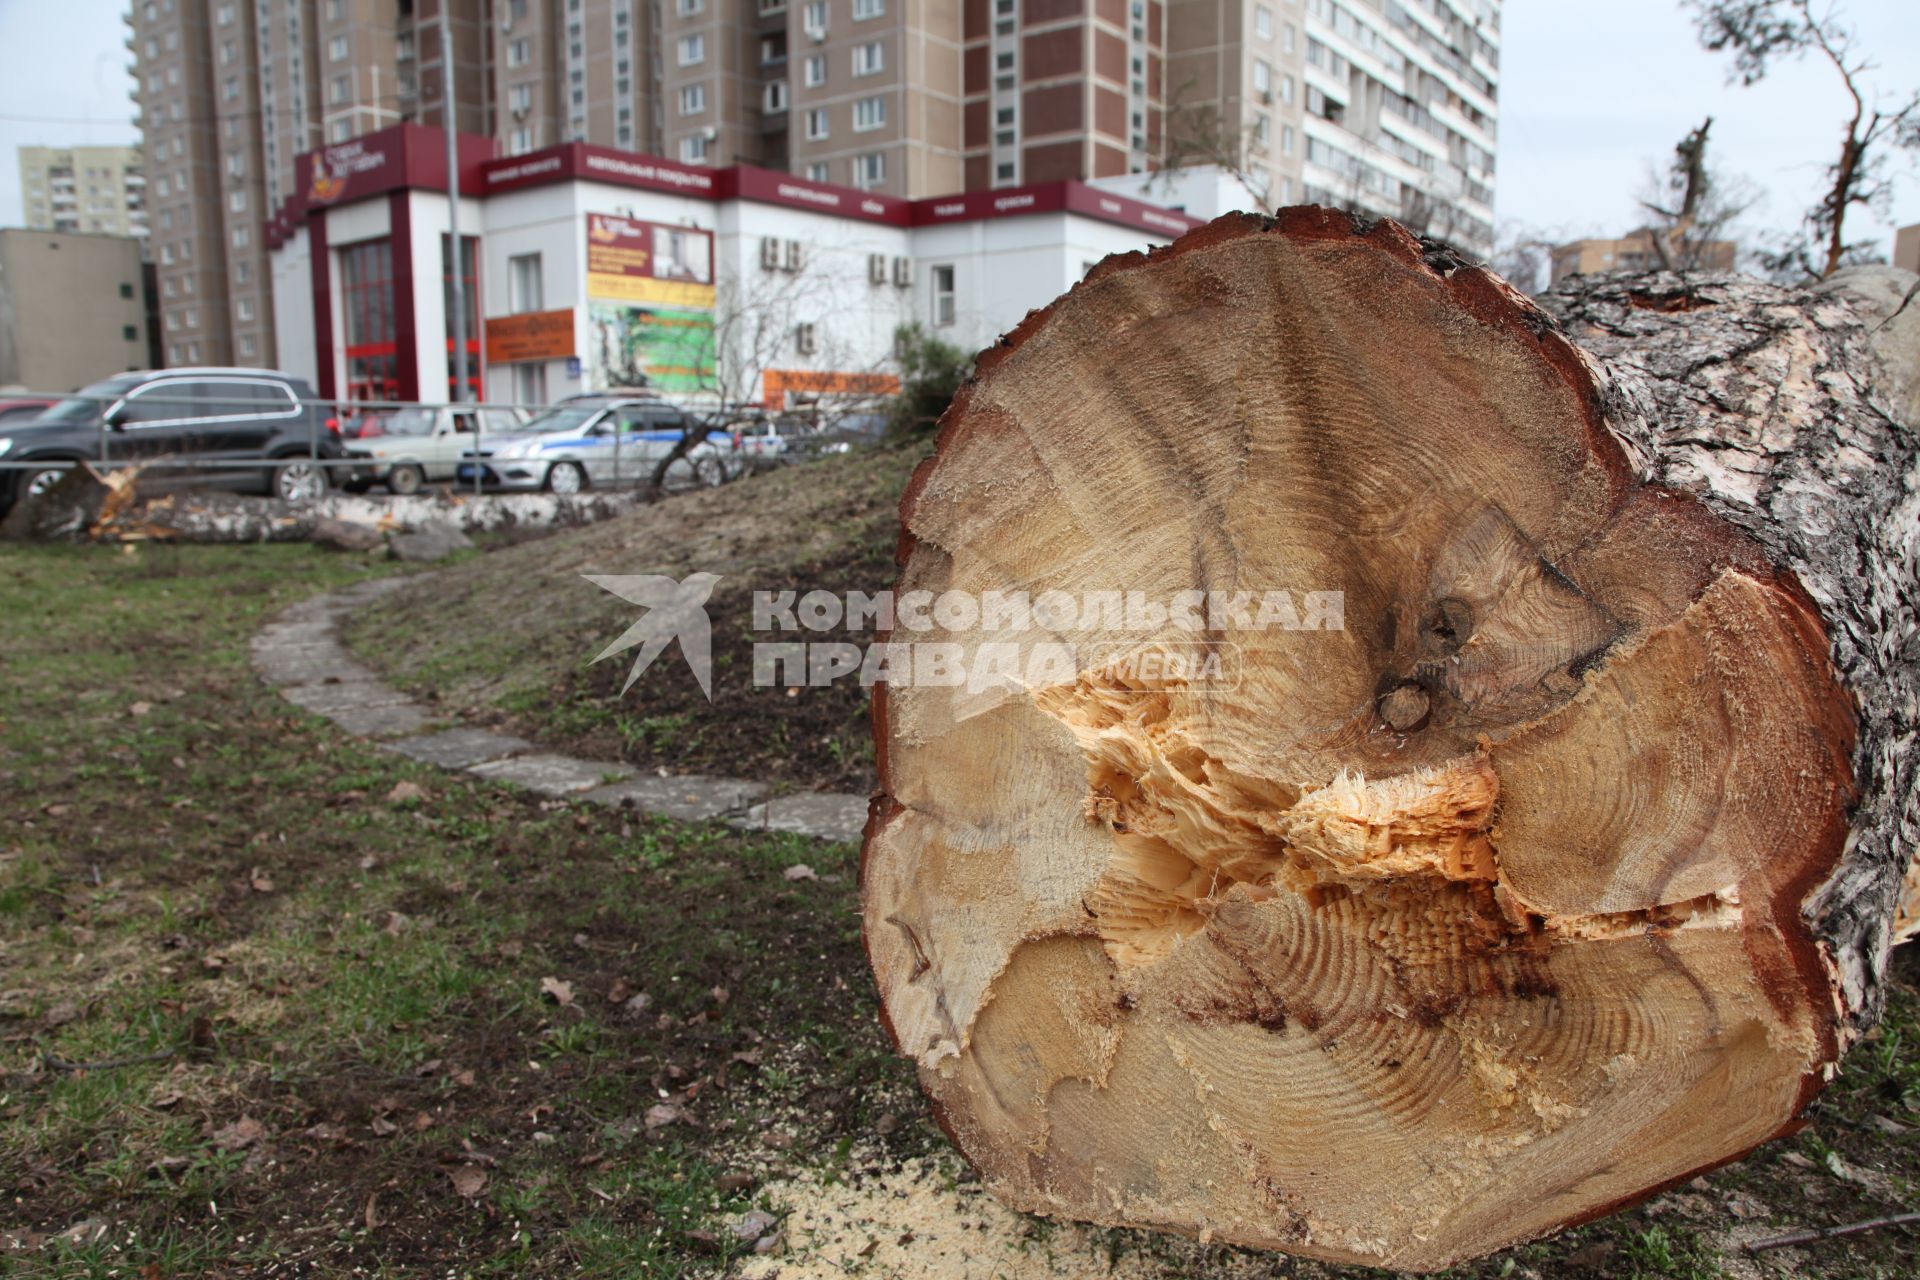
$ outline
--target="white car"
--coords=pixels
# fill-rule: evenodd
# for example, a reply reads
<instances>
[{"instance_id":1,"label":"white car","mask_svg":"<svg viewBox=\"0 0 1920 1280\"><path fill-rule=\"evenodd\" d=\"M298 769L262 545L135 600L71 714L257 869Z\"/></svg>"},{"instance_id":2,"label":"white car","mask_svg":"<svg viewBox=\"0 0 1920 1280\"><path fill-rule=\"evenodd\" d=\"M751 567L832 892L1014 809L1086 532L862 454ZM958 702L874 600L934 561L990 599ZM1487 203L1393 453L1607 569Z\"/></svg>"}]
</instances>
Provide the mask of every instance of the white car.
<instances>
[{"instance_id":1,"label":"white car","mask_svg":"<svg viewBox=\"0 0 1920 1280\"><path fill-rule=\"evenodd\" d=\"M545 490L568 495L593 487L616 488L648 483L659 461L670 453L693 422L685 411L664 400L650 396L590 395L573 397L527 422L515 436L489 437L465 455L455 474L460 481L471 482L477 466L485 487L512 490ZM735 441L730 432L713 430L676 462L666 478L668 486L719 485L737 474Z\"/></svg>"},{"instance_id":2,"label":"white car","mask_svg":"<svg viewBox=\"0 0 1920 1280\"><path fill-rule=\"evenodd\" d=\"M350 447L351 455L369 459L372 482L384 484L395 495L415 494L427 481L453 479L464 455L476 448L476 422L479 429L478 444L484 449L487 437L516 435L523 430L529 415L520 409L479 406L406 407L382 413L369 425L375 433L358 436Z\"/></svg>"}]
</instances>

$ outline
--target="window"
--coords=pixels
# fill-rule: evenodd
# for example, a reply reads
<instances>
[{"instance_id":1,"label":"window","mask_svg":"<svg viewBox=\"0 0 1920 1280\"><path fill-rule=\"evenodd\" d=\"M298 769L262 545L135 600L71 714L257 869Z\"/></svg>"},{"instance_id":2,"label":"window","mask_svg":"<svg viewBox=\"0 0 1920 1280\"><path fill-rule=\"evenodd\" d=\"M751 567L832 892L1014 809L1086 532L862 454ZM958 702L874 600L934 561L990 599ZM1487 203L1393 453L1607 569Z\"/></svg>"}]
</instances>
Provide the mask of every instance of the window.
<instances>
[{"instance_id":1,"label":"window","mask_svg":"<svg viewBox=\"0 0 1920 1280\"><path fill-rule=\"evenodd\" d=\"M229 209L233 212L244 212L247 207L247 191L243 188L236 188L229 193Z\"/></svg>"},{"instance_id":2,"label":"window","mask_svg":"<svg viewBox=\"0 0 1920 1280\"><path fill-rule=\"evenodd\" d=\"M521 67L527 65L530 60L530 43L528 39L523 37L509 42L507 49L507 66L512 67Z\"/></svg>"},{"instance_id":3,"label":"window","mask_svg":"<svg viewBox=\"0 0 1920 1280\"><path fill-rule=\"evenodd\" d=\"M138 334L137 327L133 325L125 325L122 330L123 334L123 340L130 342L136 341Z\"/></svg>"},{"instance_id":4,"label":"window","mask_svg":"<svg viewBox=\"0 0 1920 1280\"><path fill-rule=\"evenodd\" d=\"M829 115L827 108L814 108L806 112L805 123L805 134L808 140L825 140L830 134Z\"/></svg>"},{"instance_id":5,"label":"window","mask_svg":"<svg viewBox=\"0 0 1920 1280\"><path fill-rule=\"evenodd\" d=\"M536 252L528 254L511 256L508 260L509 308L511 314L534 312L543 309L544 301L542 255Z\"/></svg>"},{"instance_id":6,"label":"window","mask_svg":"<svg viewBox=\"0 0 1920 1280\"><path fill-rule=\"evenodd\" d=\"M882 127L886 122L886 102L884 97L874 96L858 100L854 106L854 128L855 132L868 131Z\"/></svg>"},{"instance_id":7,"label":"window","mask_svg":"<svg viewBox=\"0 0 1920 1280\"><path fill-rule=\"evenodd\" d=\"M530 408L542 406L546 403L546 367L544 362L521 362L513 366L513 397L519 406Z\"/></svg>"},{"instance_id":8,"label":"window","mask_svg":"<svg viewBox=\"0 0 1920 1280\"><path fill-rule=\"evenodd\" d=\"M830 166L825 162L815 162L807 164L805 175L809 181L825 184L829 181Z\"/></svg>"},{"instance_id":9,"label":"window","mask_svg":"<svg viewBox=\"0 0 1920 1280\"><path fill-rule=\"evenodd\" d=\"M1272 10L1264 5L1257 5L1255 9L1255 29L1257 36L1264 39L1272 37Z\"/></svg>"},{"instance_id":10,"label":"window","mask_svg":"<svg viewBox=\"0 0 1920 1280\"><path fill-rule=\"evenodd\" d=\"M863 189L870 189L884 183L886 176L886 158L884 153L874 152L857 157L854 164L854 185Z\"/></svg>"},{"instance_id":11,"label":"window","mask_svg":"<svg viewBox=\"0 0 1920 1280\"><path fill-rule=\"evenodd\" d=\"M861 76L878 73L884 69L884 49L881 42L875 41L857 46L854 51L853 68L855 76Z\"/></svg>"},{"instance_id":12,"label":"window","mask_svg":"<svg viewBox=\"0 0 1920 1280\"><path fill-rule=\"evenodd\" d=\"M760 58L762 66L784 62L787 56L787 48L785 32L765 36L761 41Z\"/></svg>"},{"instance_id":13,"label":"window","mask_svg":"<svg viewBox=\"0 0 1920 1280\"><path fill-rule=\"evenodd\" d=\"M119 286L119 297L126 299L130 299L134 297L134 290L133 285L129 282L121 282Z\"/></svg>"},{"instance_id":14,"label":"window","mask_svg":"<svg viewBox=\"0 0 1920 1280\"><path fill-rule=\"evenodd\" d=\"M221 65L229 65L233 62L236 55L234 42L228 40L220 45L219 60Z\"/></svg>"},{"instance_id":15,"label":"window","mask_svg":"<svg viewBox=\"0 0 1920 1280\"><path fill-rule=\"evenodd\" d=\"M817 87L825 83L827 76L827 57L823 53L807 56L804 63L804 84L808 87Z\"/></svg>"},{"instance_id":16,"label":"window","mask_svg":"<svg viewBox=\"0 0 1920 1280\"><path fill-rule=\"evenodd\" d=\"M453 259L451 238L443 233L440 239L440 263L443 287L444 339L447 353L448 380L445 385L449 399L468 399L476 401L483 398L480 382L481 357L481 327L479 321L479 294L477 283L478 237L461 236L460 270L465 314L465 331L469 379L465 394L459 394L452 373L454 349L453 338Z\"/></svg>"},{"instance_id":17,"label":"window","mask_svg":"<svg viewBox=\"0 0 1920 1280\"><path fill-rule=\"evenodd\" d=\"M243 358L254 358L257 354L257 347L255 339L249 335L240 337L240 353Z\"/></svg>"},{"instance_id":18,"label":"window","mask_svg":"<svg viewBox=\"0 0 1920 1280\"><path fill-rule=\"evenodd\" d=\"M885 12L885 0L853 0L852 15L855 21L865 20L882 16Z\"/></svg>"},{"instance_id":19,"label":"window","mask_svg":"<svg viewBox=\"0 0 1920 1280\"><path fill-rule=\"evenodd\" d=\"M335 62L343 61L348 57L349 49L349 38L342 35L333 37L328 46L329 60Z\"/></svg>"},{"instance_id":20,"label":"window","mask_svg":"<svg viewBox=\"0 0 1920 1280\"><path fill-rule=\"evenodd\" d=\"M1266 61L1256 59L1252 65L1252 85L1257 94L1267 95L1271 93L1272 83L1271 67Z\"/></svg>"},{"instance_id":21,"label":"window","mask_svg":"<svg viewBox=\"0 0 1920 1280\"><path fill-rule=\"evenodd\" d=\"M996 167L995 182L1008 183L1015 181L1016 167L1013 162L1000 162Z\"/></svg>"},{"instance_id":22,"label":"window","mask_svg":"<svg viewBox=\"0 0 1920 1280\"><path fill-rule=\"evenodd\" d=\"M996 53L996 71L1010 71L1016 66L1016 59L1013 51L1009 50Z\"/></svg>"},{"instance_id":23,"label":"window","mask_svg":"<svg viewBox=\"0 0 1920 1280\"><path fill-rule=\"evenodd\" d=\"M680 158L682 162L692 164L705 162L709 153L708 139L702 134L695 134L682 139L680 146Z\"/></svg>"},{"instance_id":24,"label":"window","mask_svg":"<svg viewBox=\"0 0 1920 1280\"><path fill-rule=\"evenodd\" d=\"M532 103L532 87L528 84L519 84L512 87L509 92L509 100L511 109L517 113L525 113L530 111Z\"/></svg>"},{"instance_id":25,"label":"window","mask_svg":"<svg viewBox=\"0 0 1920 1280\"><path fill-rule=\"evenodd\" d=\"M1010 126L1015 123L1015 108L1010 106L996 108L996 124L1001 127Z\"/></svg>"},{"instance_id":26,"label":"window","mask_svg":"<svg viewBox=\"0 0 1920 1280\"><path fill-rule=\"evenodd\" d=\"M1293 127L1289 125L1283 125L1281 131L1281 150L1283 154L1293 155L1295 146L1295 135Z\"/></svg>"},{"instance_id":27,"label":"window","mask_svg":"<svg viewBox=\"0 0 1920 1280\"><path fill-rule=\"evenodd\" d=\"M254 318L254 309L251 300L243 298L236 302L236 318L242 322L251 322Z\"/></svg>"},{"instance_id":28,"label":"window","mask_svg":"<svg viewBox=\"0 0 1920 1280\"><path fill-rule=\"evenodd\" d=\"M1292 23L1284 24L1282 46L1284 51L1290 53L1294 51L1296 46L1296 28Z\"/></svg>"},{"instance_id":29,"label":"window","mask_svg":"<svg viewBox=\"0 0 1920 1280\"><path fill-rule=\"evenodd\" d=\"M329 86L329 101L333 104L341 104L348 100L351 90L351 77L344 75L333 78Z\"/></svg>"},{"instance_id":30,"label":"window","mask_svg":"<svg viewBox=\"0 0 1920 1280\"><path fill-rule=\"evenodd\" d=\"M706 105L705 83L696 83L681 87L679 91L679 112L682 116L697 114L704 110Z\"/></svg>"},{"instance_id":31,"label":"window","mask_svg":"<svg viewBox=\"0 0 1920 1280\"><path fill-rule=\"evenodd\" d=\"M234 229L231 235L231 241L234 248L243 249L250 246L250 229L246 226L241 226Z\"/></svg>"},{"instance_id":32,"label":"window","mask_svg":"<svg viewBox=\"0 0 1920 1280\"><path fill-rule=\"evenodd\" d=\"M533 148L531 130L523 126L514 129L509 133L508 146L509 154L518 155L526 154Z\"/></svg>"},{"instance_id":33,"label":"window","mask_svg":"<svg viewBox=\"0 0 1920 1280\"><path fill-rule=\"evenodd\" d=\"M527 14L527 0L509 0L507 17L511 21L517 21L525 18Z\"/></svg>"},{"instance_id":34,"label":"window","mask_svg":"<svg viewBox=\"0 0 1920 1280\"><path fill-rule=\"evenodd\" d=\"M340 120L333 123L330 129L331 140L335 142L343 142L348 140L351 135L351 122L347 120Z\"/></svg>"},{"instance_id":35,"label":"window","mask_svg":"<svg viewBox=\"0 0 1920 1280\"><path fill-rule=\"evenodd\" d=\"M682 66L696 65L704 61L705 55L704 34L695 34L680 38L678 45L678 63Z\"/></svg>"},{"instance_id":36,"label":"window","mask_svg":"<svg viewBox=\"0 0 1920 1280\"><path fill-rule=\"evenodd\" d=\"M802 355L813 355L817 349L817 340L816 325L809 323L795 325L794 335L796 353Z\"/></svg>"},{"instance_id":37,"label":"window","mask_svg":"<svg viewBox=\"0 0 1920 1280\"><path fill-rule=\"evenodd\" d=\"M327 0L326 9L326 20L330 22L339 22L343 15L343 0Z\"/></svg>"},{"instance_id":38,"label":"window","mask_svg":"<svg viewBox=\"0 0 1920 1280\"><path fill-rule=\"evenodd\" d=\"M677 0L676 11L681 16L693 16L703 12L705 5L703 0Z\"/></svg>"},{"instance_id":39,"label":"window","mask_svg":"<svg viewBox=\"0 0 1920 1280\"><path fill-rule=\"evenodd\" d=\"M932 323L936 326L949 326L955 323L957 312L955 290L955 267L950 264L934 266L931 270L932 300Z\"/></svg>"},{"instance_id":40,"label":"window","mask_svg":"<svg viewBox=\"0 0 1920 1280\"><path fill-rule=\"evenodd\" d=\"M236 7L232 4L221 4L218 9L216 15L216 25L221 26L230 25L234 19ZM149 21L155 20L154 6L150 4L147 7L147 16Z\"/></svg>"},{"instance_id":41,"label":"window","mask_svg":"<svg viewBox=\"0 0 1920 1280\"><path fill-rule=\"evenodd\" d=\"M763 110L770 114L787 110L789 103L789 92L787 80L775 80L766 84L763 93Z\"/></svg>"},{"instance_id":42,"label":"window","mask_svg":"<svg viewBox=\"0 0 1920 1280\"><path fill-rule=\"evenodd\" d=\"M813 0L802 9L802 26L811 35L822 35L828 30L828 8L824 0Z\"/></svg>"},{"instance_id":43,"label":"window","mask_svg":"<svg viewBox=\"0 0 1920 1280\"><path fill-rule=\"evenodd\" d=\"M1295 97L1295 81L1291 75L1286 75L1281 78L1280 91L1280 98L1283 103L1291 104Z\"/></svg>"},{"instance_id":44,"label":"window","mask_svg":"<svg viewBox=\"0 0 1920 1280\"><path fill-rule=\"evenodd\" d=\"M242 284L248 283L251 276L250 266L244 259L234 263L234 277L236 282Z\"/></svg>"}]
</instances>

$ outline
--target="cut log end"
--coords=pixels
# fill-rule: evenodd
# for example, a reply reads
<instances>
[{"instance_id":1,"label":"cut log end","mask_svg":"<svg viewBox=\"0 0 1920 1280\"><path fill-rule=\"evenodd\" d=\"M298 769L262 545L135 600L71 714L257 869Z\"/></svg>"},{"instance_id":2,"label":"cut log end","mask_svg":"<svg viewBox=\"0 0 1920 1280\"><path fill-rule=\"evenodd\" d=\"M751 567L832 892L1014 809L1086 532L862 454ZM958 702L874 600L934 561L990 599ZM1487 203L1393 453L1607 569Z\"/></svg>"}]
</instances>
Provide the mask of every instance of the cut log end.
<instances>
[{"instance_id":1,"label":"cut log end","mask_svg":"<svg viewBox=\"0 0 1920 1280\"><path fill-rule=\"evenodd\" d=\"M1435 259L1401 229L1303 209L1274 222L1227 218L1154 255L1111 263L983 360L905 503L901 591L1131 593L1165 602L1185 592L1340 593L1339 625L1101 628L1094 609L1018 645L1069 644L1075 669L983 703L966 686L892 686L875 702L883 787L862 865L867 943L889 1023L957 1143L999 1195L1026 1211L1179 1231L1344 1261L1433 1270L1592 1216L1745 1151L1791 1124L1845 1046L1847 1013L1805 905L1843 857L1856 727L1817 612L1790 573L1698 502L1639 482L1603 418L1587 361L1494 277ZM1230 659L1195 675L1143 675L1127 654L1197 641ZM971 659L1006 633L934 630Z\"/></svg>"}]
</instances>

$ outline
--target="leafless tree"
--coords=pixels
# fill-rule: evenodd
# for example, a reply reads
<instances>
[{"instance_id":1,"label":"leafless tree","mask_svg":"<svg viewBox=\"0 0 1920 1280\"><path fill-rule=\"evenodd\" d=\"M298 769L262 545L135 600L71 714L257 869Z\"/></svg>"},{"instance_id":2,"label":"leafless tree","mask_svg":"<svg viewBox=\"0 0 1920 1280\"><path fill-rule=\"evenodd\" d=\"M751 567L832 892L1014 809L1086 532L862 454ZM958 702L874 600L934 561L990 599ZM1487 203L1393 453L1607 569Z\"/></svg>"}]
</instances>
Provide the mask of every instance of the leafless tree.
<instances>
[{"instance_id":1,"label":"leafless tree","mask_svg":"<svg viewBox=\"0 0 1920 1280\"><path fill-rule=\"evenodd\" d=\"M1673 158L1664 174L1650 173L1638 202L1653 219L1648 228L1654 254L1662 270L1676 271L1699 270L1711 264L1715 244L1732 239L1733 226L1758 199L1744 179L1729 179L1718 173L1707 162L1708 139L1713 120L1710 116L1675 145Z\"/></svg>"},{"instance_id":2,"label":"leafless tree","mask_svg":"<svg viewBox=\"0 0 1920 1280\"><path fill-rule=\"evenodd\" d=\"M1247 194L1254 209L1269 212L1273 206L1271 175L1257 167L1250 157L1267 143L1258 136L1258 124L1238 125L1228 119L1215 101L1194 102L1192 95L1197 82L1190 78L1175 89L1164 110L1163 150L1144 186L1147 191L1179 170L1207 166L1217 167L1236 181Z\"/></svg>"},{"instance_id":3,"label":"leafless tree","mask_svg":"<svg viewBox=\"0 0 1920 1280\"><path fill-rule=\"evenodd\" d=\"M1893 181L1888 172L1888 152L1920 150L1920 91L1889 97L1868 82L1876 65L1857 48L1855 37L1832 8L1816 17L1810 0L1684 0L1694 14L1703 46L1714 52L1731 51L1734 61L1729 77L1748 87L1760 81L1776 58L1813 54L1830 64L1843 82L1851 108L1837 158L1828 167L1826 192L1804 218L1802 232L1763 257L1765 264L1775 275L1799 273L1823 278L1847 263L1877 258L1869 244L1845 240L1846 215L1856 206L1883 210L1891 199Z\"/></svg>"}]
</instances>

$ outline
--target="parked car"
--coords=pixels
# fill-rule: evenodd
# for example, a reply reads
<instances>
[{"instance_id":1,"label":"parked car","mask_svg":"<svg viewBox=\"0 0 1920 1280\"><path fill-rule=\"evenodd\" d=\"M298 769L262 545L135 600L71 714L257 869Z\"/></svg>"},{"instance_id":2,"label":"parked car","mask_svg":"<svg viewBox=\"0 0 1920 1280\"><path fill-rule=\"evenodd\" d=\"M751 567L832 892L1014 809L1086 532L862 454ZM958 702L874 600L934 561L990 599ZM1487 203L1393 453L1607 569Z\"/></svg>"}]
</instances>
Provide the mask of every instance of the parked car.
<instances>
[{"instance_id":1,"label":"parked car","mask_svg":"<svg viewBox=\"0 0 1920 1280\"><path fill-rule=\"evenodd\" d=\"M142 482L153 488L205 485L271 494L290 501L308 501L325 494L333 483L350 479L349 469L323 466L347 458L333 419L316 403L306 382L277 372L248 368L196 367L121 374L92 384L25 422L0 425L0 463L73 463L78 461L146 464L183 463L187 466L153 466ZM10 506L17 496L41 492L57 480L64 467L0 469L0 510ZM217 465L257 461L260 467Z\"/></svg>"},{"instance_id":2,"label":"parked car","mask_svg":"<svg viewBox=\"0 0 1920 1280\"><path fill-rule=\"evenodd\" d=\"M53 399L41 397L11 397L0 399L0 424L24 421L38 416L57 402Z\"/></svg>"},{"instance_id":3,"label":"parked car","mask_svg":"<svg viewBox=\"0 0 1920 1280\"><path fill-rule=\"evenodd\" d=\"M377 421L362 421L359 437L348 448L349 456L369 458L368 478L374 483L382 483L396 496L416 493L427 481L452 479L463 455L475 447L477 421L482 445L488 438L518 434L530 416L523 409L482 406L409 407L363 416Z\"/></svg>"},{"instance_id":4,"label":"parked car","mask_svg":"<svg viewBox=\"0 0 1920 1280\"><path fill-rule=\"evenodd\" d=\"M567 495L592 487L615 487L649 480L660 460L669 454L693 421L685 410L655 396L619 395L575 396L525 423L517 436L482 438L479 448L466 454L456 473L459 480L471 482L477 471L486 487L516 490L544 489ZM712 430L676 463L666 479L670 485L718 485L733 474L734 438L728 431Z\"/></svg>"}]
</instances>

